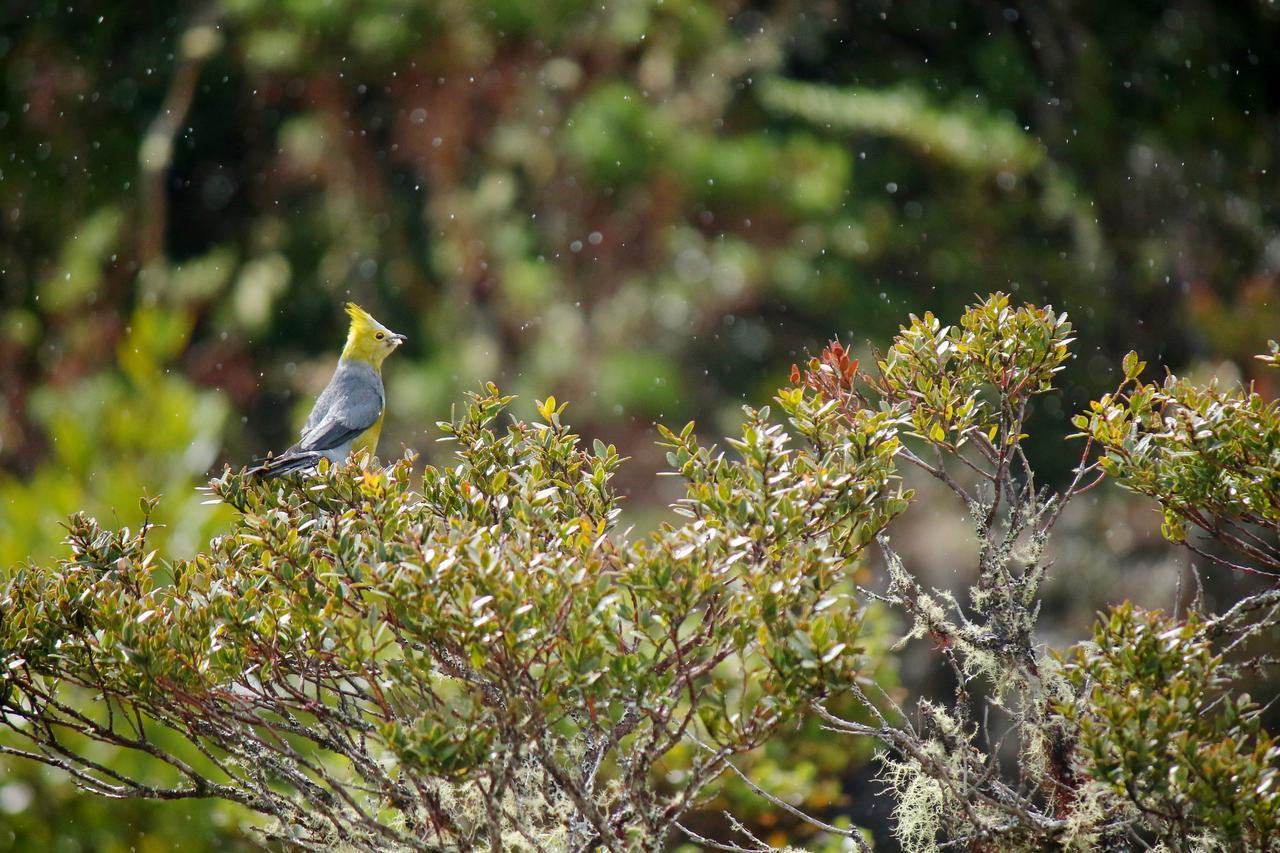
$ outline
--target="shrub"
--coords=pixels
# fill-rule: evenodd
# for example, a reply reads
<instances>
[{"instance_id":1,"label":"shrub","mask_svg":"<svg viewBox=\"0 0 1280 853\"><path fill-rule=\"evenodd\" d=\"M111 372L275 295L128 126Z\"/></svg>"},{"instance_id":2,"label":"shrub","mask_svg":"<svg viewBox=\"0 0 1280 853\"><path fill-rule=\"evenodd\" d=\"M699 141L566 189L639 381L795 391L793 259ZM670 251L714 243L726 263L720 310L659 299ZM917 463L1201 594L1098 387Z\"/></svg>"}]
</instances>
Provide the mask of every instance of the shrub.
<instances>
[{"instance_id":1,"label":"shrub","mask_svg":"<svg viewBox=\"0 0 1280 853\"><path fill-rule=\"evenodd\" d=\"M412 455L381 469L362 457L303 478L263 483L228 470L209 489L239 513L230 531L193 559L164 561L149 544L152 524L112 531L81 514L69 521L70 557L52 568L31 564L7 573L0 596L0 697L5 725L28 746L0 749L63 769L89 790L115 797L226 799L263 816L264 835L290 846L371 849L662 849L677 836L738 851L769 848L732 816L733 841L706 839L683 822L726 772L780 810L862 850L860 833L823 822L757 786L740 762L801 718L881 745L882 776L904 848L1038 849L1148 843L1266 847L1276 828L1278 752L1239 682L1271 659L1245 651L1280 619L1280 591L1263 591L1214 616L1198 605L1177 619L1120 605L1101 622L1093 642L1056 655L1034 642L1047 540L1066 503L1112 476L1255 562L1217 561L1253 574L1272 573L1278 411L1251 391L1208 389L1171 379L1160 392L1138 382L1138 357L1126 358L1124 383L1077 422L1085 438L1077 468L1059 492L1038 483L1025 449L1028 410L1068 362L1073 331L1065 315L995 295L968 310L956 326L914 316L870 374L837 342L806 363L775 398L787 425L751 408L729 454L699 442L692 427L660 431L672 470L687 483L673 523L637 539L615 528L621 511L610 482L622 459L601 441L586 449L570 431L554 397L537 404L539 421L496 424L510 400L490 385L441 426L458 462L414 476ZM933 475L962 501L978 536L976 580L966 597L921 583L895 551L885 531L913 497L898 481L900 461ZM868 675L883 664L872 607L898 610L909 625L903 640L929 637L956 685L953 697L902 707ZM92 741L148 755L166 772L140 775L95 761ZM885 570L877 588L856 587L851 569L874 542ZM1016 745L1016 760L1001 762L1000 744ZM679 774L657 772L673 759L687 762Z\"/></svg>"},{"instance_id":2,"label":"shrub","mask_svg":"<svg viewBox=\"0 0 1280 853\"><path fill-rule=\"evenodd\" d=\"M633 543L611 531L619 512L609 481L620 460L612 446L583 449L561 420L563 404L542 402L539 423L492 427L508 400L491 387L443 429L459 448L456 468L426 470L420 489L412 488L411 457L380 471L361 460L276 486L228 472L210 488L240 513L233 529L193 560L160 561L147 543L150 526L113 531L80 514L68 524L72 555L57 568L24 567L7 578L1 607L6 721L35 745L29 757L67 769L85 788L111 796L222 797L279 820L268 835L302 847L341 841L361 848L659 846L729 760L762 744L780 725L869 665L859 648L861 611L844 578L847 565L907 502L895 481L896 430L892 413L867 413L857 431L837 430L829 417L807 414L804 450L763 411L750 413L732 460L697 443L691 427L663 434L673 463L690 484L679 511L691 520ZM71 734L151 754L173 770L168 786L121 775L64 744ZM654 767L686 741L701 747L675 791L656 788ZM157 727L179 732L199 753L197 762L156 747L147 733ZM99 698L83 712L69 695L79 688Z\"/></svg>"}]
</instances>

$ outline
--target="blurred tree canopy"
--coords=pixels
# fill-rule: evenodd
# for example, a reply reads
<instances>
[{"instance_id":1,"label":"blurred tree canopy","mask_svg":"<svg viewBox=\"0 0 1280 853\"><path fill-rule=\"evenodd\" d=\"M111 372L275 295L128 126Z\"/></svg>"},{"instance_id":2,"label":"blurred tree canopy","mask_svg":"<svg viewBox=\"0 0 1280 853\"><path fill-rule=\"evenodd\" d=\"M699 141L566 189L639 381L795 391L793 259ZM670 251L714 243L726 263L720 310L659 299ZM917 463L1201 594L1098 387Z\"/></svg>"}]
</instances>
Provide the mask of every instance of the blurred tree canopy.
<instances>
[{"instance_id":1,"label":"blurred tree canopy","mask_svg":"<svg viewBox=\"0 0 1280 853\"><path fill-rule=\"evenodd\" d=\"M209 471L286 445L329 371L342 334L341 302L355 298L411 341L388 369L390 407L383 457L409 445L433 454L430 429L464 390L490 378L526 400L552 393L575 400L576 425L657 469L651 422L700 419L712 433L731 430L741 399L765 400L796 358L837 332L856 347L886 341L910 309L953 315L976 294L1002 289L1081 318L1077 383L1035 412L1038 427L1068 432L1067 415L1116 380L1113 366L1129 348L1176 369L1203 363L1250 378L1273 397L1277 383L1251 358L1280 327L1280 170L1280 9L1272 2L820 2L413 0L212 0L203 4L13 1L0 7L0 563L46 558L59 551L59 520L79 509L137 526L137 495L165 493L154 541L173 554L189 554L227 519L188 490ZM645 503L654 487L646 475L618 485Z\"/></svg>"},{"instance_id":2,"label":"blurred tree canopy","mask_svg":"<svg viewBox=\"0 0 1280 853\"><path fill-rule=\"evenodd\" d=\"M414 441L460 388L499 378L515 392L554 391L584 402L590 426L737 411L728 401L773 387L796 352L836 333L883 342L907 307L949 311L998 286L1088 318L1087 358L1134 348L1178 366L1192 356L1248 360L1280 322L1275 296L1280 240L1275 206L1280 14L1271 3L1080 4L651 2L625 4L478 2L219 2L197 5L22 2L7 6L0 44L0 229L3 469L27 476L55 450L34 391L69 388L107 367L143 306L185 316L191 337L158 360L246 415L215 457L240 462L286 440L294 425L281 406L314 391L342 332L335 303L354 296L412 338L413 352L393 373L390 449Z\"/></svg>"}]
</instances>

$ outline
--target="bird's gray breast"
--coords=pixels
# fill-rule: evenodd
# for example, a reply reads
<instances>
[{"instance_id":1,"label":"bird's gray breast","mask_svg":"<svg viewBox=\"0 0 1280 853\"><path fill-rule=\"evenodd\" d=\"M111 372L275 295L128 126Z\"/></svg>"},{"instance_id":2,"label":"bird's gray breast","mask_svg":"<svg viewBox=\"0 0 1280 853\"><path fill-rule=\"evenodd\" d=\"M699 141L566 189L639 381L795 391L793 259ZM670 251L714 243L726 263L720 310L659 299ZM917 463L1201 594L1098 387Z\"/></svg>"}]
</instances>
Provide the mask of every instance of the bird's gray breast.
<instances>
[{"instance_id":1,"label":"bird's gray breast","mask_svg":"<svg viewBox=\"0 0 1280 853\"><path fill-rule=\"evenodd\" d=\"M383 383L380 374L368 363L341 359L329 383L318 398L301 432L304 436L325 420L338 415L343 422L354 425L359 424L372 425L381 412L385 399Z\"/></svg>"}]
</instances>

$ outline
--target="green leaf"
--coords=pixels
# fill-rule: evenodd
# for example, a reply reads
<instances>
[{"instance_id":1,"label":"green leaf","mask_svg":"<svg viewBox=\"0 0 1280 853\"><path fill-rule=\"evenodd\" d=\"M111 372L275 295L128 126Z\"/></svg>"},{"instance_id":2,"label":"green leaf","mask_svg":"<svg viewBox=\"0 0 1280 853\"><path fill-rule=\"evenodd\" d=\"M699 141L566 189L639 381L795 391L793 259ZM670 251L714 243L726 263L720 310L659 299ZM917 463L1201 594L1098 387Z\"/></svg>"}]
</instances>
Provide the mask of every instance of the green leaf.
<instances>
[{"instance_id":1,"label":"green leaf","mask_svg":"<svg viewBox=\"0 0 1280 853\"><path fill-rule=\"evenodd\" d=\"M1136 351L1131 350L1123 357L1122 366L1126 379L1135 379L1141 372L1146 363L1140 362Z\"/></svg>"}]
</instances>

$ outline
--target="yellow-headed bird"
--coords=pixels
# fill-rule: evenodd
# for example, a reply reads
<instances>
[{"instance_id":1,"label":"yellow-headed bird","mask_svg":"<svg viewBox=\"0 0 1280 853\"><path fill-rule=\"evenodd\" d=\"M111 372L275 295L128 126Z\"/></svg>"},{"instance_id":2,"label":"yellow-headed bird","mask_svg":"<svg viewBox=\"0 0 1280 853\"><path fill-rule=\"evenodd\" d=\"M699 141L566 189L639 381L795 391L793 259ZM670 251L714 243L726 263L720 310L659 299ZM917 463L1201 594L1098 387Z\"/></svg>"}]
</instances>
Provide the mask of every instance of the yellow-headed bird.
<instances>
[{"instance_id":1,"label":"yellow-headed bird","mask_svg":"<svg viewBox=\"0 0 1280 853\"><path fill-rule=\"evenodd\" d=\"M386 357L406 340L404 336L391 331L354 303L347 303L346 310L351 319L347 341L332 379L318 398L301 432L301 440L277 457L267 459L263 464L251 469L248 473L268 478L315 466L322 457L336 463L344 461L353 449L375 452L385 412L385 396L380 367Z\"/></svg>"}]
</instances>

